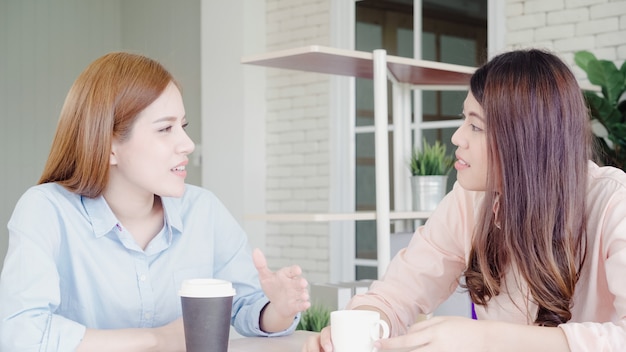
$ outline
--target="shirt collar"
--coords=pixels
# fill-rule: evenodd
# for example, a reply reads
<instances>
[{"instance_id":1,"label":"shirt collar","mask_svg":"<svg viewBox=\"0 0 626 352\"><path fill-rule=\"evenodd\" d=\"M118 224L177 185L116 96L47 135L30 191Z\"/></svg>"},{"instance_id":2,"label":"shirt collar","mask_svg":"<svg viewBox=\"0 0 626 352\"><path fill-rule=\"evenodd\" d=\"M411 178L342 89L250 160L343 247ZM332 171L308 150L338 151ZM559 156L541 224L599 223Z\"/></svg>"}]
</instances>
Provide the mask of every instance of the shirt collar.
<instances>
[{"instance_id":1,"label":"shirt collar","mask_svg":"<svg viewBox=\"0 0 626 352\"><path fill-rule=\"evenodd\" d=\"M81 196L81 200L90 220L94 230L94 235L98 238L103 236L110 232L119 222L118 220L106 202L103 196L99 196L95 198L92 198Z\"/></svg>"},{"instance_id":2,"label":"shirt collar","mask_svg":"<svg viewBox=\"0 0 626 352\"><path fill-rule=\"evenodd\" d=\"M181 208L182 210L181 202L181 198L161 197L162 203L164 210L166 221L171 227L174 231L171 233L183 233L183 223L181 215Z\"/></svg>"},{"instance_id":3,"label":"shirt collar","mask_svg":"<svg viewBox=\"0 0 626 352\"><path fill-rule=\"evenodd\" d=\"M82 196L81 200L93 226L94 231L94 235L98 238L105 235L118 225L119 221L108 205L103 196L99 196L95 198L91 198ZM172 233L182 233L183 229L183 224L181 216L181 207L180 198L162 197L162 203L164 210L166 223L173 229Z\"/></svg>"}]
</instances>

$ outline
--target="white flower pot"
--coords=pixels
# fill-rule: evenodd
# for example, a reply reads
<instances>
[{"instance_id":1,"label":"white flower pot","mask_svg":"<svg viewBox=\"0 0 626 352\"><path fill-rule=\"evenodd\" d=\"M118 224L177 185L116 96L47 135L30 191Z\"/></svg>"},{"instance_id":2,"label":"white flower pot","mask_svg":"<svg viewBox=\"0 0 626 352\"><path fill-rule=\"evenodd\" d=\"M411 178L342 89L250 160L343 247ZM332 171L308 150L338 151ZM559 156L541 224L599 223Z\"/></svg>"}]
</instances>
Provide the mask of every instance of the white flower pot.
<instances>
[{"instance_id":1,"label":"white flower pot","mask_svg":"<svg viewBox=\"0 0 626 352\"><path fill-rule=\"evenodd\" d=\"M447 180L448 176L436 175L431 176L412 176L411 180L412 192L412 203L414 211L433 211L446 194L447 186Z\"/></svg>"}]
</instances>

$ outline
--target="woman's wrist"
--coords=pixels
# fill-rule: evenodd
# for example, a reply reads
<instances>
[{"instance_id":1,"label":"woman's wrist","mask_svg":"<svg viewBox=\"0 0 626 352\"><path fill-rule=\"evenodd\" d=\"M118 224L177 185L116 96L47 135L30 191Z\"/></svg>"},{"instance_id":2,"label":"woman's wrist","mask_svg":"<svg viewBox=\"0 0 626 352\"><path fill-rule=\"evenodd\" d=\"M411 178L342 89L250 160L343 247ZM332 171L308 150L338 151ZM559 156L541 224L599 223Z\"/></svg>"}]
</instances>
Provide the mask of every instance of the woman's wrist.
<instances>
[{"instance_id":1,"label":"woman's wrist","mask_svg":"<svg viewBox=\"0 0 626 352\"><path fill-rule=\"evenodd\" d=\"M267 333L271 333L283 331L289 328L292 324L296 316L281 316L275 308L275 305L270 302L265 305L260 314L260 329Z\"/></svg>"}]
</instances>

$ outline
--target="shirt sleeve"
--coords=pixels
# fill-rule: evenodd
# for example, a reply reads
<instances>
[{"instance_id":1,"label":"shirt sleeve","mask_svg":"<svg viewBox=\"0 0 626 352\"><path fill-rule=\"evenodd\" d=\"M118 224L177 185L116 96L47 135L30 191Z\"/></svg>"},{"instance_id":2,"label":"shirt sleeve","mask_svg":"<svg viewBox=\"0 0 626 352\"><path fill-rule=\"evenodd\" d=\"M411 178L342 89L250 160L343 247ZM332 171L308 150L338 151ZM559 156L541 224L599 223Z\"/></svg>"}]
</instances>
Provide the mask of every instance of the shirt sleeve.
<instances>
[{"instance_id":1,"label":"shirt sleeve","mask_svg":"<svg viewBox=\"0 0 626 352\"><path fill-rule=\"evenodd\" d=\"M475 194L464 190L456 183L454 188L442 201L425 224L417 229L408 246L400 251L392 260L385 274L381 280L373 282L368 292L354 297L346 307L351 308L366 305L374 306L384 312L390 320L392 334L396 336L406 333L407 327L416 322L418 314L428 314L449 297L458 286L459 280L466 266L466 254L470 245L471 238L469 229L473 228Z\"/></svg>"},{"instance_id":2,"label":"shirt sleeve","mask_svg":"<svg viewBox=\"0 0 626 352\"><path fill-rule=\"evenodd\" d=\"M60 225L55 207L42 193L31 189L24 194L17 204L8 225L9 233L9 245L0 280L0 341L0 350L17 352L22 351L74 351L85 334L86 327L54 313L60 302L59 276L55 260L58 250Z\"/></svg>"},{"instance_id":3,"label":"shirt sleeve","mask_svg":"<svg viewBox=\"0 0 626 352\"><path fill-rule=\"evenodd\" d=\"M295 330L300 318L300 314L294 317L294 321L289 328L282 332L268 333L260 329L260 316L263 309L269 302L260 286L257 270L254 266L249 245L246 234L222 203L214 197L213 213L216 235L216 240L214 253L215 257L215 277L233 282L236 292L233 302L233 310L231 323L238 333L244 336L281 336L290 334Z\"/></svg>"},{"instance_id":4,"label":"shirt sleeve","mask_svg":"<svg viewBox=\"0 0 626 352\"><path fill-rule=\"evenodd\" d=\"M591 189L587 207L593 209L590 215L598 219L587 219L598 228L588 228L589 236L596 236L593 240L594 246L588 248L585 266L592 272L586 277L581 277L581 284L589 286L593 290L596 281L605 281L613 301L599 302L606 305L606 309L614 312L611 321L597 322L573 322L559 325L565 334L572 352L626 351L626 281L623 276L626 269L626 183L614 182L605 182ZM600 280L588 280L602 274L603 270L606 276ZM622 182L626 178L620 175Z\"/></svg>"}]
</instances>

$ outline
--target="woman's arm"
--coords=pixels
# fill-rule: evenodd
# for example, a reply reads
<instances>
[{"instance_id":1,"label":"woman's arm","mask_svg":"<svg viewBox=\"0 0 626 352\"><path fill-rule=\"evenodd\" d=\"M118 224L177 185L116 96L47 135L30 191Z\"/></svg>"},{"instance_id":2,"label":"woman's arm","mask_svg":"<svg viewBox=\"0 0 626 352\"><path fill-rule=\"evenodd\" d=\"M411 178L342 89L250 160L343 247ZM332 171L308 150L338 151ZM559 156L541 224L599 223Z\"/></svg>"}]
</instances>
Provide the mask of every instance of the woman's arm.
<instances>
[{"instance_id":1,"label":"woman's arm","mask_svg":"<svg viewBox=\"0 0 626 352\"><path fill-rule=\"evenodd\" d=\"M401 348L422 352L448 351L483 352L498 351L521 352L533 351L540 352L566 352L570 351L565 335L561 329L556 327L544 327L524 325L494 321L478 321L466 318L441 316L429 319L413 325L405 335L377 341L376 345L381 350Z\"/></svg>"},{"instance_id":2,"label":"woman's arm","mask_svg":"<svg viewBox=\"0 0 626 352\"><path fill-rule=\"evenodd\" d=\"M458 280L466 266L466 256L469 251L474 223L474 210L479 200L477 193L465 191L457 183L452 191L448 193L424 225L417 229L408 246L400 251L392 260L384 276L373 282L367 293L355 296L348 304L349 309L360 306L371 306L384 313L388 320L392 336L404 334L409 326L417 321L420 315L432 313L443 301L451 295L458 286Z\"/></svg>"},{"instance_id":3,"label":"woman's arm","mask_svg":"<svg viewBox=\"0 0 626 352\"><path fill-rule=\"evenodd\" d=\"M159 351L182 352L186 351L182 319L181 317L173 322L162 327L149 329L131 329L105 330L87 329L83 339L80 343L76 351L79 352L120 352L125 351L140 352Z\"/></svg>"}]
</instances>

